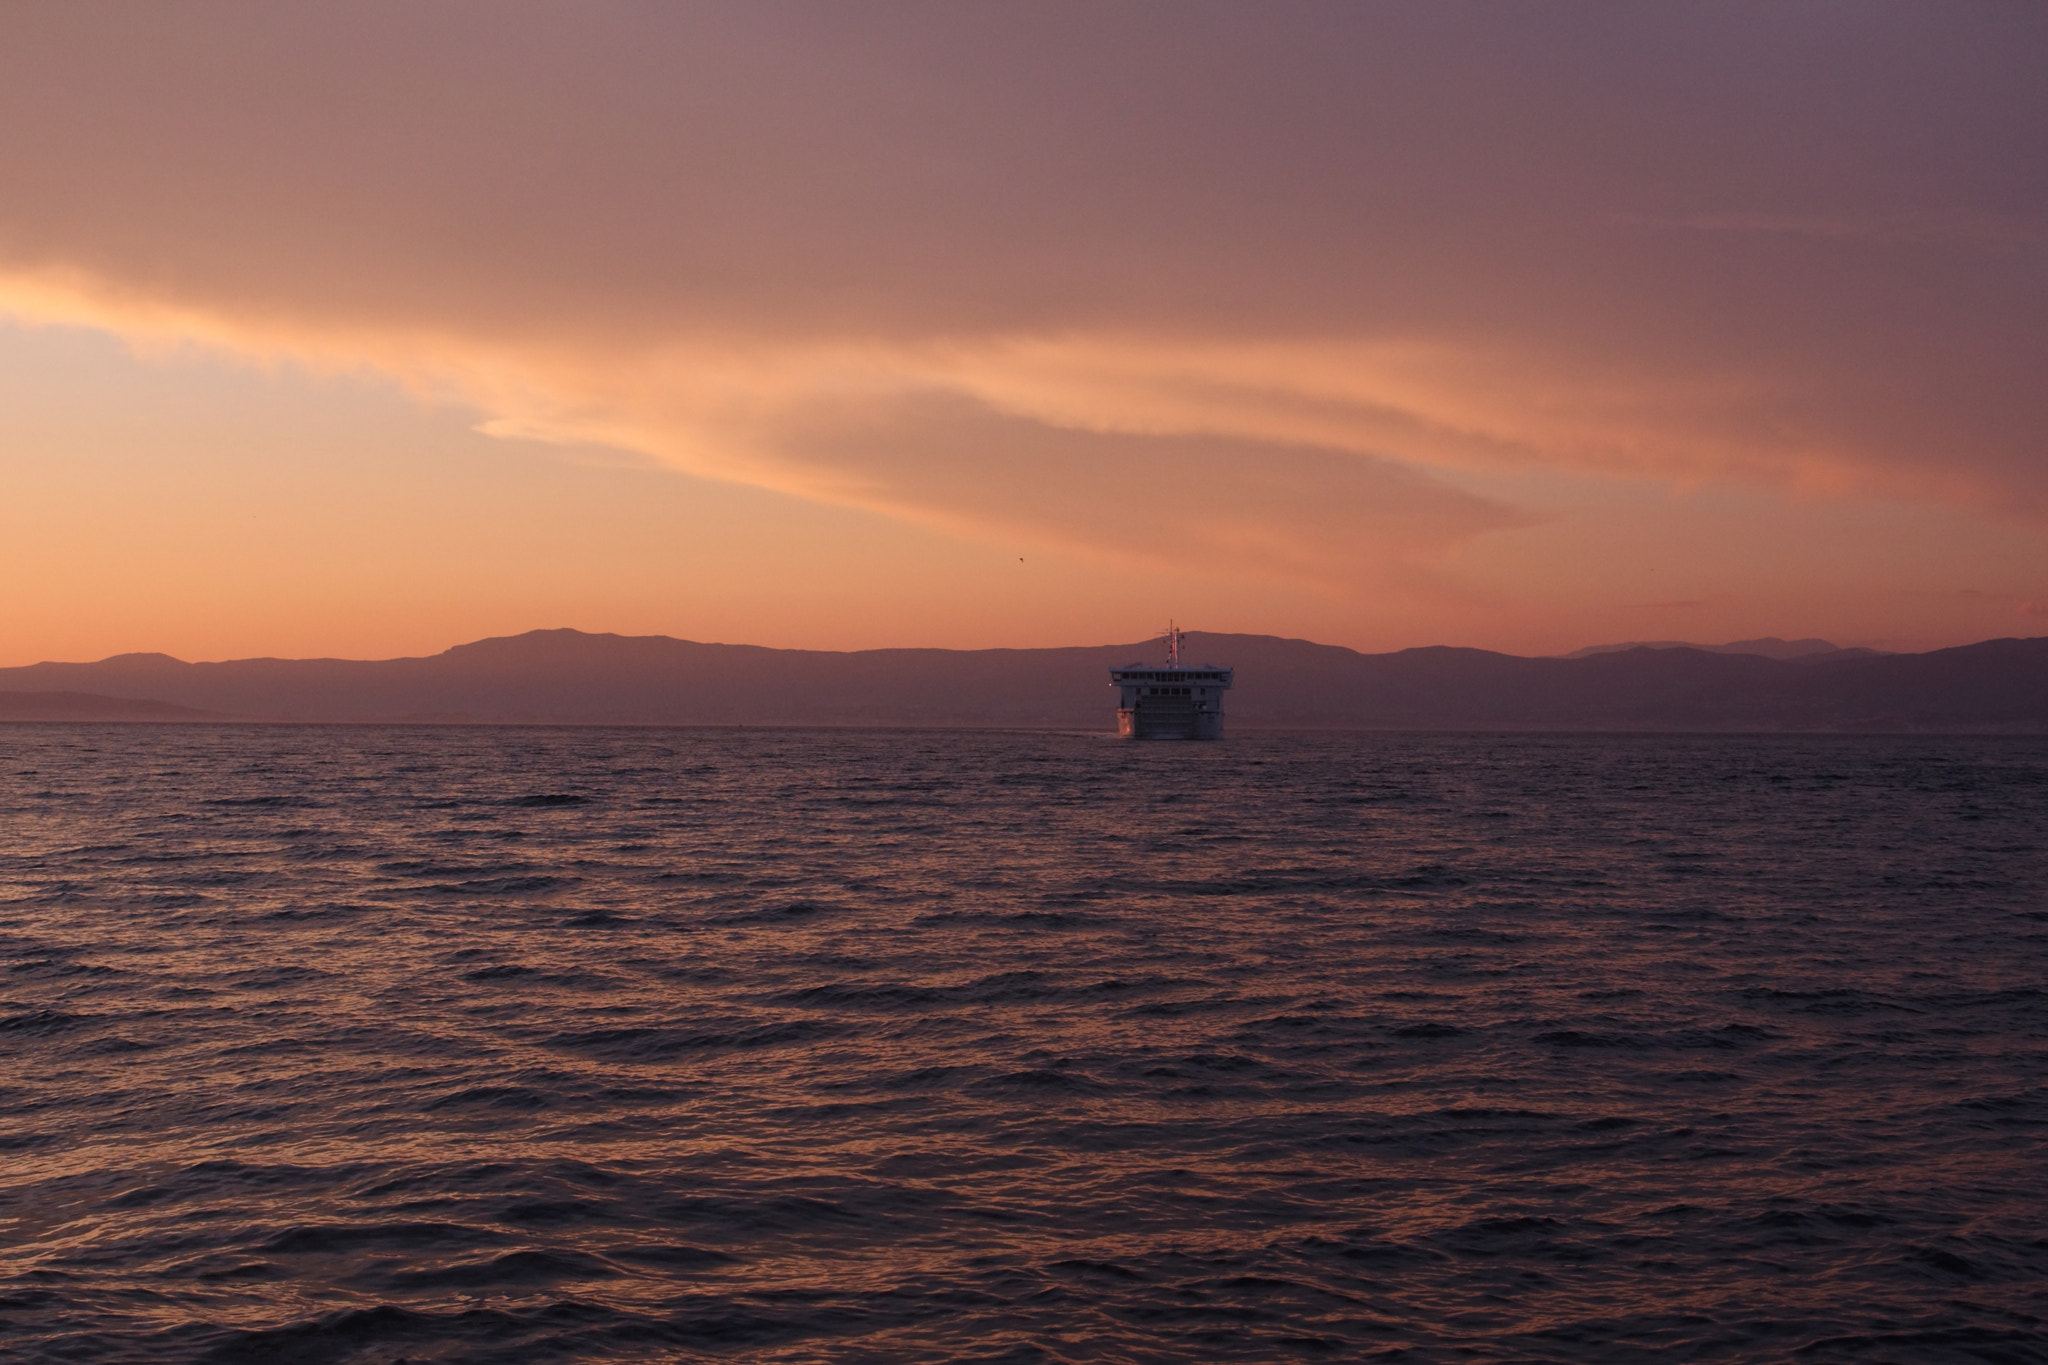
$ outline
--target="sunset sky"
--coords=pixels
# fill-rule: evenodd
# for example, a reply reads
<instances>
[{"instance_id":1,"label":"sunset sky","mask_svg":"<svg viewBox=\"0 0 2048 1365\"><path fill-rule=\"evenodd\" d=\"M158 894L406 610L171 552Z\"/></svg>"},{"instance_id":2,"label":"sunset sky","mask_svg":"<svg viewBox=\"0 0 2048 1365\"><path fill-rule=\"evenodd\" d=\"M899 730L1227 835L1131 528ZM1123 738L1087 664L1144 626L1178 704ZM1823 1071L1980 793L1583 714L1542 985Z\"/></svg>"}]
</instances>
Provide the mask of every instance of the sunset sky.
<instances>
[{"instance_id":1,"label":"sunset sky","mask_svg":"<svg viewBox=\"0 0 2048 1365\"><path fill-rule=\"evenodd\" d=\"M2048 7L2012 1L1670 4L521 3L54 5L8 10L0 80L0 666L152 649L187 657L426 654L469 639L552 626L815 648L1088 644L1139 639L1165 624L1299 636L1376 651L1439 642L1545 654L1613 640L1807 636L1906 650L2048 631Z\"/></svg>"}]
</instances>

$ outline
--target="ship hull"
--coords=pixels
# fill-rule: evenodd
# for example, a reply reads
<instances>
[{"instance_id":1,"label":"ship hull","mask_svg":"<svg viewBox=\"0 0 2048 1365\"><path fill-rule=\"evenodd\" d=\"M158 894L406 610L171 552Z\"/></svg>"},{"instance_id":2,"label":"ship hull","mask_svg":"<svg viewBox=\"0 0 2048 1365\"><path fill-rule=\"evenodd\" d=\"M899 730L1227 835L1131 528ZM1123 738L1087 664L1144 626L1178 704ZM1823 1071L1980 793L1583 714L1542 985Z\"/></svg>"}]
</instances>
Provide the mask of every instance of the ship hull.
<instances>
[{"instance_id":1,"label":"ship hull","mask_svg":"<svg viewBox=\"0 0 2048 1365\"><path fill-rule=\"evenodd\" d=\"M1187 708L1163 708L1140 707L1117 709L1118 737L1133 740L1219 740L1223 737L1222 714L1214 712L1197 712Z\"/></svg>"}]
</instances>

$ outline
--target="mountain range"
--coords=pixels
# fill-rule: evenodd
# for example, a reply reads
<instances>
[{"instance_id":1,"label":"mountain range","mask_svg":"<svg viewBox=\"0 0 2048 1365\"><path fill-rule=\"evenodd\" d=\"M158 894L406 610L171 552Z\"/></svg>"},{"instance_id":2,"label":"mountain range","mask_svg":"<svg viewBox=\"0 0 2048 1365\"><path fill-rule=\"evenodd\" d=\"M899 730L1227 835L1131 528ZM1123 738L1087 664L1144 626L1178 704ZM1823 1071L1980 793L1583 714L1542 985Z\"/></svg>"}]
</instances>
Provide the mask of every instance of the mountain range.
<instances>
[{"instance_id":1,"label":"mountain range","mask_svg":"<svg viewBox=\"0 0 2048 1365\"><path fill-rule=\"evenodd\" d=\"M542 629L458 646L433 656L376 661L256 659L192 664L159 654L127 654L92 663L46 663L0 670L0 720L94 720L1003 727L1105 730L1113 724L1109 667L1162 658L1160 642L1047 649L805 651ZM1848 650L1786 658L1683 646L1626 648L1566 658L1529 658L1467 648L1425 647L1377 655L1268 635L1189 633L1187 659L1236 667L1237 683L1226 705L1232 728L1546 730L1970 731L2048 733L2048 638L1993 640L1919 655Z\"/></svg>"},{"instance_id":2,"label":"mountain range","mask_svg":"<svg viewBox=\"0 0 2048 1365\"><path fill-rule=\"evenodd\" d=\"M1807 660L1852 655L1872 656L1882 652L1860 648L1845 648L1817 638L1807 638L1789 641L1776 637L1763 637L1714 645L1677 641L1633 641L1617 644L1589 646L1561 657L1576 659L1600 654L1624 652L1635 649L1690 649L1713 653L1758 655L1783 660Z\"/></svg>"}]
</instances>

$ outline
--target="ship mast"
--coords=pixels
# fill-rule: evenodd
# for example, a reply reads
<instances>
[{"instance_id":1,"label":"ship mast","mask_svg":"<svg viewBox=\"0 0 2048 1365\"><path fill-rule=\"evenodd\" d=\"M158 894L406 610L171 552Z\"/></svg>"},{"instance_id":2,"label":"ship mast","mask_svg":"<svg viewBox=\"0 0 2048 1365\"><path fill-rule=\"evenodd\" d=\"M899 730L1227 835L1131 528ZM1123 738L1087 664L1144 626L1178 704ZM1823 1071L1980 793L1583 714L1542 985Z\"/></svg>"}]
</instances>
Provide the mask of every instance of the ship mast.
<instances>
[{"instance_id":1,"label":"ship mast","mask_svg":"<svg viewBox=\"0 0 2048 1365\"><path fill-rule=\"evenodd\" d=\"M1180 668L1180 646L1183 633L1179 631L1171 621L1166 635L1169 646L1169 667Z\"/></svg>"}]
</instances>

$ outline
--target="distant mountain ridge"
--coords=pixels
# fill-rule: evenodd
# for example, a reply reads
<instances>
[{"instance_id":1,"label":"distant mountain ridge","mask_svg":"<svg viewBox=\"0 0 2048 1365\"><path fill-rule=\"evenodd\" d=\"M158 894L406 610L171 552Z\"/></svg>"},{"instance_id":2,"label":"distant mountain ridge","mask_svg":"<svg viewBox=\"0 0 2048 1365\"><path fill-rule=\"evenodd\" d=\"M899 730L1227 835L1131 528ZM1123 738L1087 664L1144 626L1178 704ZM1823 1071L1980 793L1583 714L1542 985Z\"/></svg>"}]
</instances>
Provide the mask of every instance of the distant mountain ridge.
<instances>
[{"instance_id":1,"label":"distant mountain ridge","mask_svg":"<svg viewBox=\"0 0 2048 1365\"><path fill-rule=\"evenodd\" d=\"M430 657L375 661L258 659L193 664L155 653L0 669L0 690L17 709L31 693L85 695L130 705L164 705L248 721L998 727L1108 730L1114 713L1109 667L1162 656L1159 642L1047 649L810 651L545 630L460 645ZM1646 646L1565 658L1527 658L1474 649L1431 647L1376 654L1272 636L1189 633L1185 656L1238 669L1227 707L1231 728L1558 730L1974 731L2048 734L2048 639L2005 639L1923 654L1882 655L1850 650L1780 659L1754 653ZM208 719L204 715L117 718Z\"/></svg>"},{"instance_id":2,"label":"distant mountain ridge","mask_svg":"<svg viewBox=\"0 0 2048 1365\"><path fill-rule=\"evenodd\" d=\"M1617 644L1589 646L1560 657L1578 659L1601 654L1624 652L1635 649L1688 649L1721 654L1747 654L1787 661L1846 655L1874 656L1883 652L1857 647L1842 647L1817 638L1788 641L1773 636L1716 645L1709 645L1676 641L1634 641Z\"/></svg>"}]
</instances>

